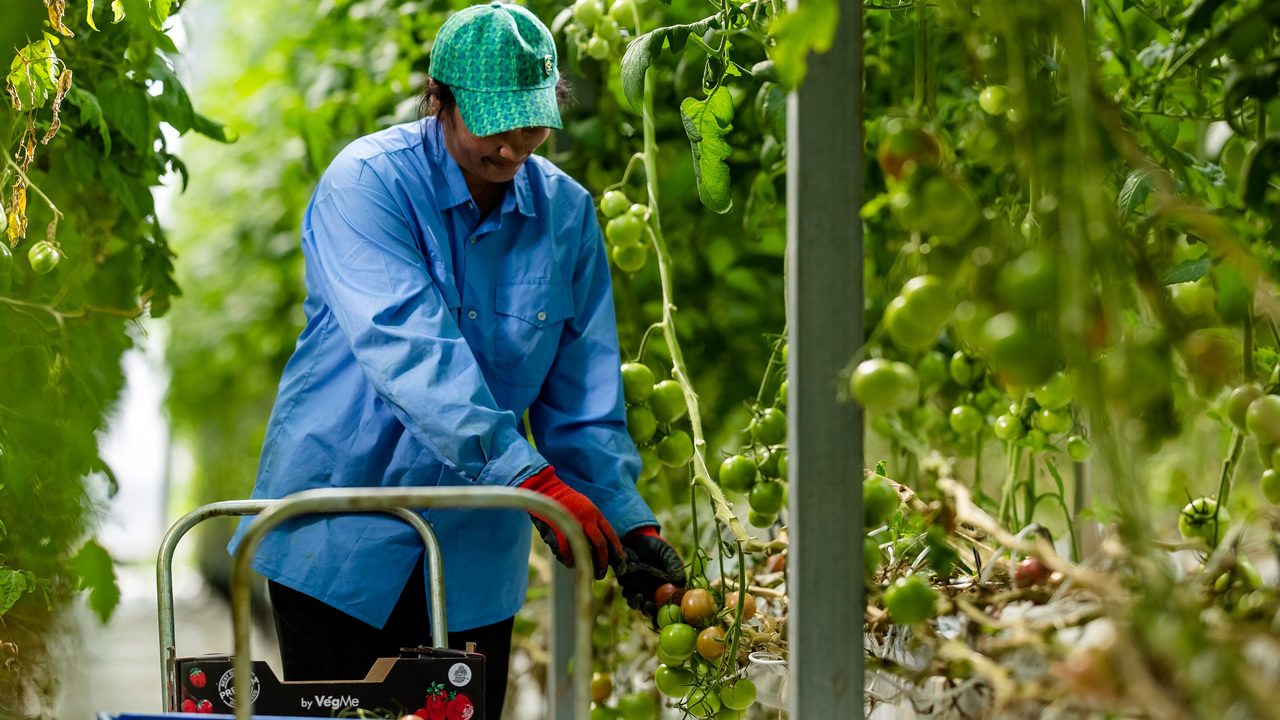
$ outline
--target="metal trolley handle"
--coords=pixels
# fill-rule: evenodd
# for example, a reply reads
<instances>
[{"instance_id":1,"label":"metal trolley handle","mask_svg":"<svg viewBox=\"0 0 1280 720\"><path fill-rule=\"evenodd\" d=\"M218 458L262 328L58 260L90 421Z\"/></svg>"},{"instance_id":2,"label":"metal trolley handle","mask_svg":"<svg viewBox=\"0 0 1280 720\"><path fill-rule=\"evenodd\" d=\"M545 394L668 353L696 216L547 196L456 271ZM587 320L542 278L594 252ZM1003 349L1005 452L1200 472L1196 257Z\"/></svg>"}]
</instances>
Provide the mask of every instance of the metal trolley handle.
<instances>
[{"instance_id":1,"label":"metal trolley handle","mask_svg":"<svg viewBox=\"0 0 1280 720\"><path fill-rule=\"evenodd\" d=\"M584 533L567 510L546 496L518 488L480 486L468 487L317 489L296 493L262 508L256 521L248 528L235 555L231 582L234 658L234 692L236 698L251 698L250 619L251 608L250 575L252 558L265 534L288 519L307 514L365 512L394 512L432 508L512 508L535 512L558 528L567 539L573 556L578 559L574 574L575 624L575 658L572 673L572 717L587 720L590 710L591 639L592 621L592 570L590 546ZM235 709L236 720L251 720L252 702L237 702ZM432 608L440 608L439 623L444 626L443 602L437 602L433 587ZM428 527L424 540L430 548L436 540ZM437 565L432 567L432 575L441 577ZM435 634L437 618L433 615L432 624Z\"/></svg>"},{"instance_id":2,"label":"metal trolley handle","mask_svg":"<svg viewBox=\"0 0 1280 720\"><path fill-rule=\"evenodd\" d=\"M255 515L286 500L261 499L257 500L217 502L198 507L175 522L162 541L157 561L157 587L160 646L162 661L162 707L169 712L177 712L176 639L173 596L172 562L177 544L196 524L215 517ZM447 638L447 628L442 559L438 541L430 524L419 514L407 508L398 507L367 512L385 512L400 518L417 530L423 541L427 560L430 604L430 624L433 640L439 642L438 638Z\"/></svg>"}]
</instances>

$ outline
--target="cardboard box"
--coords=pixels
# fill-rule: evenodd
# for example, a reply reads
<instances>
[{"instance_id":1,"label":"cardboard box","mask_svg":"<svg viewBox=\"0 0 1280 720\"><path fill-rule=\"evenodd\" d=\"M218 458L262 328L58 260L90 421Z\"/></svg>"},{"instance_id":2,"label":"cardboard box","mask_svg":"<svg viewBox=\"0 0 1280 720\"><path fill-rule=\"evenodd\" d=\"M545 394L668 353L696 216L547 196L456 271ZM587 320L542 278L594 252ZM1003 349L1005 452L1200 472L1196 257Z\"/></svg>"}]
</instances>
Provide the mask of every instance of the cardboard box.
<instances>
[{"instance_id":1,"label":"cardboard box","mask_svg":"<svg viewBox=\"0 0 1280 720\"><path fill-rule=\"evenodd\" d=\"M363 680L333 681L281 681L264 661L254 661L251 681L254 715L332 717L358 709L395 717L416 713L424 720L485 720L485 658L480 654L447 649L418 648L402 650L400 658L378 659ZM233 658L228 655L206 655L176 659L178 697L171 699L176 710L191 713L235 713Z\"/></svg>"}]
</instances>

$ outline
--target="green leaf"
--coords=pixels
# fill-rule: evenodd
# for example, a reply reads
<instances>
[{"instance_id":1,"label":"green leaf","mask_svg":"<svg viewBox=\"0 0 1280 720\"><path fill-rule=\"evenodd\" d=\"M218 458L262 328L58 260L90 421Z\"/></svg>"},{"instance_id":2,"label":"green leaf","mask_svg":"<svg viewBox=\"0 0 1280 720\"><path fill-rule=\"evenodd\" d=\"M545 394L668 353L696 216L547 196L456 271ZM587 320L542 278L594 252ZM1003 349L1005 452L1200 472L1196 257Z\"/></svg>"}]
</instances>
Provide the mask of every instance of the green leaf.
<instances>
[{"instance_id":1,"label":"green leaf","mask_svg":"<svg viewBox=\"0 0 1280 720\"><path fill-rule=\"evenodd\" d=\"M128 79L110 77L97 86L97 96L104 116L108 123L142 154L147 156L152 151L151 144L153 126L147 92L142 86Z\"/></svg>"},{"instance_id":2,"label":"green leaf","mask_svg":"<svg viewBox=\"0 0 1280 720\"><path fill-rule=\"evenodd\" d=\"M150 20L153 27L157 30L163 31L164 25L170 14L174 0L149 0L150 8Z\"/></svg>"},{"instance_id":3,"label":"green leaf","mask_svg":"<svg viewBox=\"0 0 1280 720\"><path fill-rule=\"evenodd\" d=\"M104 624L119 602L120 594L111 557L105 549L94 541L90 539L70 562L70 570L79 577L78 590L89 590L89 606L99 617Z\"/></svg>"},{"instance_id":4,"label":"green leaf","mask_svg":"<svg viewBox=\"0 0 1280 720\"><path fill-rule=\"evenodd\" d=\"M825 53L832 46L839 18L835 0L806 0L794 9L774 19L770 31L776 42L772 56L779 81L788 89L799 87L807 71L807 59L810 52Z\"/></svg>"},{"instance_id":5,"label":"green leaf","mask_svg":"<svg viewBox=\"0 0 1280 720\"><path fill-rule=\"evenodd\" d=\"M111 141L109 127L105 121L102 108L97 98L94 94L73 85L67 94L67 101L79 110L81 124L91 124L97 128L104 144L104 155L109 155L111 150Z\"/></svg>"},{"instance_id":6,"label":"green leaf","mask_svg":"<svg viewBox=\"0 0 1280 720\"><path fill-rule=\"evenodd\" d=\"M7 612L27 590L27 581L21 574L7 567L0 567L0 616Z\"/></svg>"},{"instance_id":7,"label":"green leaf","mask_svg":"<svg viewBox=\"0 0 1280 720\"><path fill-rule=\"evenodd\" d=\"M216 141L229 144L235 142L238 136L234 131L224 125L196 112L193 118L192 129L198 133Z\"/></svg>"},{"instance_id":8,"label":"green leaf","mask_svg":"<svg viewBox=\"0 0 1280 720\"><path fill-rule=\"evenodd\" d=\"M43 107L46 100L51 94L56 94L58 73L56 67L59 61L54 52L50 40L46 37L18 50L11 63L6 82L12 86L9 91L19 110L29 110L34 107Z\"/></svg>"},{"instance_id":9,"label":"green leaf","mask_svg":"<svg viewBox=\"0 0 1280 720\"><path fill-rule=\"evenodd\" d=\"M692 147L695 174L700 198L705 206L719 213L727 213L732 206L729 169L725 161L732 153L732 149L724 139L725 135L732 130L733 102L729 90L723 87L717 88L706 101L687 98L681 104L681 117Z\"/></svg>"},{"instance_id":10,"label":"green leaf","mask_svg":"<svg viewBox=\"0 0 1280 720\"><path fill-rule=\"evenodd\" d=\"M673 53L679 53L683 48L691 32L701 35L710 29L718 27L718 16L712 16L695 23L659 28L636 38L628 45L621 62L620 74L624 95L638 113L643 103L643 96L645 75L654 58L660 54L665 43Z\"/></svg>"},{"instance_id":11,"label":"green leaf","mask_svg":"<svg viewBox=\"0 0 1280 720\"><path fill-rule=\"evenodd\" d=\"M1131 172L1127 178L1118 196L1117 202L1122 218L1128 218L1143 203L1153 190L1149 171L1140 168Z\"/></svg>"},{"instance_id":12,"label":"green leaf","mask_svg":"<svg viewBox=\"0 0 1280 720\"><path fill-rule=\"evenodd\" d=\"M1265 200L1271 178L1280 170L1280 138L1269 138L1260 144L1248 155L1242 168L1240 193L1242 201L1249 207L1259 212L1267 212Z\"/></svg>"},{"instance_id":13,"label":"green leaf","mask_svg":"<svg viewBox=\"0 0 1280 720\"><path fill-rule=\"evenodd\" d=\"M1197 0L1181 15L1186 21L1185 33L1188 38L1201 33L1211 25L1214 14L1227 0Z\"/></svg>"},{"instance_id":14,"label":"green leaf","mask_svg":"<svg viewBox=\"0 0 1280 720\"><path fill-rule=\"evenodd\" d=\"M1147 117L1145 121L1149 132L1156 138L1166 146L1172 146L1176 143L1179 131L1178 122L1172 118L1156 115L1152 115Z\"/></svg>"},{"instance_id":15,"label":"green leaf","mask_svg":"<svg viewBox=\"0 0 1280 720\"><path fill-rule=\"evenodd\" d=\"M1260 100L1265 103L1280 93L1280 62L1272 62L1253 65L1234 65L1224 84L1224 95L1223 106L1225 118L1232 128L1239 134L1248 136L1252 132L1240 124L1244 109L1243 104L1250 99Z\"/></svg>"},{"instance_id":16,"label":"green leaf","mask_svg":"<svg viewBox=\"0 0 1280 720\"><path fill-rule=\"evenodd\" d=\"M148 73L150 77L164 85L160 95L148 95L150 101L160 118L169 124L180 134L184 134L190 130L194 121L194 110L189 95L176 75L172 72L163 58L157 55L153 57Z\"/></svg>"},{"instance_id":17,"label":"green leaf","mask_svg":"<svg viewBox=\"0 0 1280 720\"><path fill-rule=\"evenodd\" d=\"M1162 285L1169 285L1199 280L1207 274L1210 268L1210 260L1207 256L1185 261L1163 273L1159 280Z\"/></svg>"},{"instance_id":18,"label":"green leaf","mask_svg":"<svg viewBox=\"0 0 1280 720\"><path fill-rule=\"evenodd\" d=\"M763 127L781 140L785 140L786 132L787 93L778 83L764 83L757 94L756 105L759 121Z\"/></svg>"}]
</instances>

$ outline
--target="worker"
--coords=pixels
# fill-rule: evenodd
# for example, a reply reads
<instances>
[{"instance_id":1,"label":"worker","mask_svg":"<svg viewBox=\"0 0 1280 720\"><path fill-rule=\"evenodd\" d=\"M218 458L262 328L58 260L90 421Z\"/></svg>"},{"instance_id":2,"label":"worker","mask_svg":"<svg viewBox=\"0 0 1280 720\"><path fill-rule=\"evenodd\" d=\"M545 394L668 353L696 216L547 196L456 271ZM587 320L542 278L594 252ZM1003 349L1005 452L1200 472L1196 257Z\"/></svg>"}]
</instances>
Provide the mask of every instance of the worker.
<instances>
[{"instance_id":1,"label":"worker","mask_svg":"<svg viewBox=\"0 0 1280 720\"><path fill-rule=\"evenodd\" d=\"M307 516L289 521L263 538L253 564L267 582L286 680L363 679L377 658L398 656L400 647L474 643L487 661L486 718L500 719L507 680L514 617L525 603L532 522L561 563L591 563L599 580L611 565L630 606L653 612L652 593L663 583L685 584L681 557L659 534L657 520L634 486L641 462L627 431L609 267L591 193L535 151L561 123L559 106L567 97L551 32L523 7L495 2L460 10L445 22L434 41L422 101L428 116L359 138L342 150L323 173L302 221L307 320L281 380L264 441L253 498L278 498L315 487L519 487L552 498L572 515L590 540L592 557L573 557L564 535L538 515L509 509L425 510L442 548L449 638L430 638L423 550L418 534L402 520L378 514ZM233 553L252 519L245 518L228 547Z\"/></svg>"}]
</instances>

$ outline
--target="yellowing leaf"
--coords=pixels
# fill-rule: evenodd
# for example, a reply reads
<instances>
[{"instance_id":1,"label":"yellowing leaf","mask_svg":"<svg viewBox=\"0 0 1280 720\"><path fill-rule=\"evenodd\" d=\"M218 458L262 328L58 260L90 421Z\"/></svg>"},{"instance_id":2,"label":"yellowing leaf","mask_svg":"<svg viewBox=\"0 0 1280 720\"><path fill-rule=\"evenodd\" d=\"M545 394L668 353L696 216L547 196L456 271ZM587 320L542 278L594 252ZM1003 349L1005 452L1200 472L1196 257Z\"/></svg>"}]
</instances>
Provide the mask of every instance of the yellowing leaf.
<instances>
[{"instance_id":1,"label":"yellowing leaf","mask_svg":"<svg viewBox=\"0 0 1280 720\"><path fill-rule=\"evenodd\" d=\"M114 24L120 22L125 16L125 9L122 0L112 0L111 8L113 13L113 18L112 23Z\"/></svg>"},{"instance_id":2,"label":"yellowing leaf","mask_svg":"<svg viewBox=\"0 0 1280 720\"><path fill-rule=\"evenodd\" d=\"M98 31L93 19L94 5L94 0L87 0L87 12L86 19L89 26L93 31Z\"/></svg>"},{"instance_id":3,"label":"yellowing leaf","mask_svg":"<svg viewBox=\"0 0 1280 720\"><path fill-rule=\"evenodd\" d=\"M67 28L63 22L63 16L65 12L65 0L44 0L46 6L48 11L50 24L56 31L68 37L74 37L74 33Z\"/></svg>"}]
</instances>

